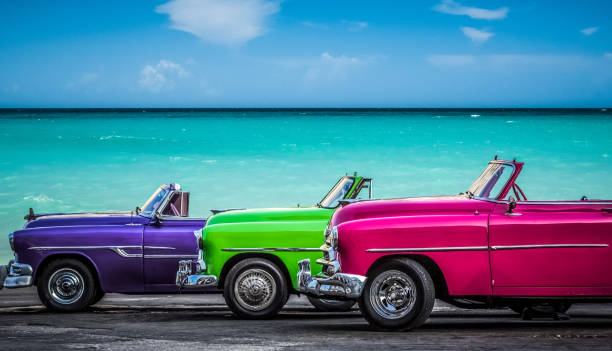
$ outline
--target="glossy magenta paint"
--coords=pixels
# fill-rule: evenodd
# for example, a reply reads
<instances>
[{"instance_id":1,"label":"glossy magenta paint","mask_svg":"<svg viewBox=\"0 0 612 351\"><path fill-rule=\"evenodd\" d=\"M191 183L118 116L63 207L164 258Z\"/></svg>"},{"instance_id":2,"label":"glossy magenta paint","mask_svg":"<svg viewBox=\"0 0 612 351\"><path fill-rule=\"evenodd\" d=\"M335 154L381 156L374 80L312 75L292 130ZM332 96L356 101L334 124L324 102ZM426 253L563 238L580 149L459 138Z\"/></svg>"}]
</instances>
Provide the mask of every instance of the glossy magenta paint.
<instances>
[{"instance_id":1,"label":"glossy magenta paint","mask_svg":"<svg viewBox=\"0 0 612 351\"><path fill-rule=\"evenodd\" d=\"M334 213L330 224L338 228L339 244L338 253L343 273L366 275L376 261L392 255L419 255L428 257L436 263L444 276L450 296L612 296L612 214L607 209L612 208L612 201L518 202L513 215L508 215L508 201L501 200L509 193L522 168L522 163L514 162L515 171L498 198L493 200L474 198L466 195L365 201L346 205ZM377 249L386 249L394 252L371 252Z\"/></svg>"}]
</instances>

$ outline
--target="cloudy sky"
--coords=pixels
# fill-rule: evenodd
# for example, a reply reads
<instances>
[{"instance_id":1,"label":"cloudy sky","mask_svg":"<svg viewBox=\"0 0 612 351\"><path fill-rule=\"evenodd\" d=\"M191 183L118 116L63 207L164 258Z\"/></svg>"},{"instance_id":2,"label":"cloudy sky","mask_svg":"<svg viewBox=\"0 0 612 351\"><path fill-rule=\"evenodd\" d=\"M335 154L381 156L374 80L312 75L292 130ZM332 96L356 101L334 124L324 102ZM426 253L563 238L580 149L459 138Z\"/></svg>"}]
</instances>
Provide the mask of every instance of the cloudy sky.
<instances>
[{"instance_id":1,"label":"cloudy sky","mask_svg":"<svg viewBox=\"0 0 612 351\"><path fill-rule=\"evenodd\" d=\"M27 1L5 0L0 3L0 107L433 107L612 107L612 1L426 0L404 1L255 0L73 1Z\"/></svg>"}]
</instances>

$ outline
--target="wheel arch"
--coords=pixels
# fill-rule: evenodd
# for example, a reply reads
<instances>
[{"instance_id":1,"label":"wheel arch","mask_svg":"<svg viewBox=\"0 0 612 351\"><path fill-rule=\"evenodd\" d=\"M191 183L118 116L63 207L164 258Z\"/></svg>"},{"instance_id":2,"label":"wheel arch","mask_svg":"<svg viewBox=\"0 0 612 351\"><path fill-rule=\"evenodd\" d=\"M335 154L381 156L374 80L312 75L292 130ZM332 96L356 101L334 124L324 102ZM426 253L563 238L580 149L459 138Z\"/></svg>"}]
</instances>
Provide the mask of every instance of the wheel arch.
<instances>
[{"instance_id":1,"label":"wheel arch","mask_svg":"<svg viewBox=\"0 0 612 351\"><path fill-rule=\"evenodd\" d=\"M225 283L225 279L230 270L234 266L239 262L245 259L252 258L259 258L266 259L270 261L276 265L281 271L286 280L288 288L290 292L295 292L290 275L286 266L281 259L277 256L269 253L251 252L252 253L240 253L233 256L225 262L219 276L219 281L218 286L222 287Z\"/></svg>"},{"instance_id":2,"label":"wheel arch","mask_svg":"<svg viewBox=\"0 0 612 351\"><path fill-rule=\"evenodd\" d=\"M95 278L96 289L97 288L103 291L100 274L98 269L94 262L90 258L85 255L77 253L54 253L45 257L39 264L36 270L34 278L34 285L36 285L43 268L51 262L56 260L63 259L73 259L77 260L81 262L89 268L92 274Z\"/></svg>"},{"instance_id":3,"label":"wheel arch","mask_svg":"<svg viewBox=\"0 0 612 351\"><path fill-rule=\"evenodd\" d=\"M436 298L440 299L449 296L448 286L445 278L438 264L430 257L426 255L416 254L401 254L397 255L387 255L376 260L370 267L367 272L367 275L379 266L384 263L394 259L411 259L422 265L430 275L434 283Z\"/></svg>"}]
</instances>

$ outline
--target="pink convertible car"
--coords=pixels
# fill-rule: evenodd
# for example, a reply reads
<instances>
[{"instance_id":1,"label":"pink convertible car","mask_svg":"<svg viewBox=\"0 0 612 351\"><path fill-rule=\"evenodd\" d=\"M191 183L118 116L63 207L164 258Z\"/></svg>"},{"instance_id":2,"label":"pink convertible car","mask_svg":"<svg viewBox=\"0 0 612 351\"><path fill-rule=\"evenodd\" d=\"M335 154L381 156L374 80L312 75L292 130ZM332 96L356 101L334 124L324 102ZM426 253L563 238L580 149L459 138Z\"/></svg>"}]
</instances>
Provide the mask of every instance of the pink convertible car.
<instances>
[{"instance_id":1,"label":"pink convertible car","mask_svg":"<svg viewBox=\"0 0 612 351\"><path fill-rule=\"evenodd\" d=\"M507 306L527 317L531 313L546 311L552 316L562 316L573 302L612 301L612 201L583 199L575 201L529 201L517 182L524 163L512 161L493 160L464 195L349 202L335 212L325 233L324 258L316 262L324 266L325 276L311 276L309 260L301 261L298 277L301 292L318 298L335 299L358 299L361 312L371 324L382 329L392 330L418 327L426 321L437 298L461 307L481 308Z\"/></svg>"}]
</instances>

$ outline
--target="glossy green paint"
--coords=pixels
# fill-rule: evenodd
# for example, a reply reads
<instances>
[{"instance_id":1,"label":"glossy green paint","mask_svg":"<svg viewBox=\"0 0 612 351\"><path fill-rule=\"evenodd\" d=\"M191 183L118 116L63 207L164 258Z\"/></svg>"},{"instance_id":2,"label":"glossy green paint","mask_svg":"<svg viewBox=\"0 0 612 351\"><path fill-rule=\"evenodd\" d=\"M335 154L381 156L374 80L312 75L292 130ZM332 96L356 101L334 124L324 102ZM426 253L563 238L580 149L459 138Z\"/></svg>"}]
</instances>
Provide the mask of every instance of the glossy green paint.
<instances>
[{"instance_id":1,"label":"glossy green paint","mask_svg":"<svg viewBox=\"0 0 612 351\"><path fill-rule=\"evenodd\" d=\"M251 254L251 253L276 256L281 260L289 274L293 288L298 289L296 280L298 269L298 261L308 258L313 262L322 257L322 252L318 250L324 239L324 231L334 210L320 207L300 207L296 208L282 208L243 210L237 210L220 213L210 217L203 231L204 257L207 268L205 274L214 275L220 278L223 269L229 260L238 255ZM351 198L357 189L357 185L361 183L362 177L357 176L353 185L345 198ZM320 270L321 265L312 265L313 269ZM288 252L281 249L295 249L296 251ZM315 275L321 271L314 271Z\"/></svg>"}]
</instances>

